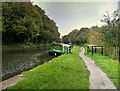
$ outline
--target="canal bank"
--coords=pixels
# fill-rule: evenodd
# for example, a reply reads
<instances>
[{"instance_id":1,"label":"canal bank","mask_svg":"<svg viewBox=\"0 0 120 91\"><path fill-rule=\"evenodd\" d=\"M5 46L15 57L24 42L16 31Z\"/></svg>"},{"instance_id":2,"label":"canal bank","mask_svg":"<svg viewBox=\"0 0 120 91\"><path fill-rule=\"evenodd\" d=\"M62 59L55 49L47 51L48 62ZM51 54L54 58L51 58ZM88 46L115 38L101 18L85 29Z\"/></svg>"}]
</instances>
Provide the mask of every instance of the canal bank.
<instances>
[{"instance_id":1,"label":"canal bank","mask_svg":"<svg viewBox=\"0 0 120 91\"><path fill-rule=\"evenodd\" d=\"M30 43L26 44L22 44L18 43L20 44L13 44L5 45L7 44L2 44L2 52L6 52L19 50L28 49L32 49L36 48L43 49L48 49L50 45L51 44L36 44Z\"/></svg>"},{"instance_id":2,"label":"canal bank","mask_svg":"<svg viewBox=\"0 0 120 91\"><path fill-rule=\"evenodd\" d=\"M24 46L18 45L21 46L22 47L19 47L17 46L14 50L13 47L15 46L11 45L13 46L6 46L9 50L4 50L2 53L2 80L5 80L9 78L19 74L24 71L31 69L39 65L44 63L45 62L49 60L48 49L49 48L48 45L43 45L43 44L35 47L34 46L30 47L31 46L27 47L23 47ZM5 46L3 47L5 48Z\"/></svg>"},{"instance_id":3,"label":"canal bank","mask_svg":"<svg viewBox=\"0 0 120 91\"><path fill-rule=\"evenodd\" d=\"M83 60L80 58L79 53L80 52L79 47L75 46L72 51L74 53L70 54L65 54L51 60L42 65L38 66L35 68L28 71L21 73L23 74L25 79L24 79L13 86L6 89L89 89L89 71L88 71L86 66Z\"/></svg>"}]
</instances>

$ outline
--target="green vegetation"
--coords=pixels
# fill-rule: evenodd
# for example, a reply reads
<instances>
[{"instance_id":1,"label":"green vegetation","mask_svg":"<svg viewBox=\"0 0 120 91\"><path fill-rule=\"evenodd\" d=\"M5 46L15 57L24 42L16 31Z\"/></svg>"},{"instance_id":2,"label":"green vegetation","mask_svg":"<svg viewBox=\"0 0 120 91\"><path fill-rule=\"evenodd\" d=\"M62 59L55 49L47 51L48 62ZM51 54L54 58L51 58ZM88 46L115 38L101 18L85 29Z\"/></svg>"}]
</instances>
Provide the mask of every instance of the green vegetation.
<instances>
[{"instance_id":1,"label":"green vegetation","mask_svg":"<svg viewBox=\"0 0 120 91\"><path fill-rule=\"evenodd\" d=\"M104 48L104 54L107 56L111 57L113 59L119 60L120 56L119 52L120 50L119 50L120 45L118 34L119 36L120 32L119 29L120 25L117 21L117 23L104 26L100 27L94 26L90 28L82 28L79 30L76 29L71 32L67 35L63 36L63 42L66 43L72 42L73 44L82 45L90 44L94 45L103 46Z\"/></svg>"},{"instance_id":2,"label":"green vegetation","mask_svg":"<svg viewBox=\"0 0 120 91\"><path fill-rule=\"evenodd\" d=\"M43 49L49 49L49 44L42 44L44 43L40 44L36 44L32 43L26 44L21 43L21 45L19 42L18 44L14 44L6 45L2 46L2 52L5 52L18 50L31 49L35 48L34 49L36 48Z\"/></svg>"},{"instance_id":3,"label":"green vegetation","mask_svg":"<svg viewBox=\"0 0 120 91\"><path fill-rule=\"evenodd\" d=\"M37 5L33 6L31 2L2 2L2 18L0 16L0 20L2 19L2 41L3 45L6 44L10 44L27 43L25 44L33 43L37 44L36 43L40 44L43 43L47 43L47 44L52 42L53 41L59 41L60 39L60 33L58 31L58 27L57 27L55 22L46 15L44 10L43 10L39 7Z\"/></svg>"},{"instance_id":4,"label":"green vegetation","mask_svg":"<svg viewBox=\"0 0 120 91\"><path fill-rule=\"evenodd\" d=\"M115 60L113 60L107 56L104 56L100 54L96 54L92 55L91 53L88 54L86 53L87 56L93 59L98 66L106 73L106 75L110 78L117 88L118 88L119 84L118 86L118 75L119 77L118 72L118 68L119 62Z\"/></svg>"},{"instance_id":5,"label":"green vegetation","mask_svg":"<svg viewBox=\"0 0 120 91\"><path fill-rule=\"evenodd\" d=\"M89 71L88 71L86 66L84 62L80 57L79 55L80 49L78 46L74 46L72 52L72 54L64 54L45 63L44 64L37 67L29 71L24 72L24 77L25 79L13 86L7 89L89 89Z\"/></svg>"},{"instance_id":6,"label":"green vegetation","mask_svg":"<svg viewBox=\"0 0 120 91\"><path fill-rule=\"evenodd\" d=\"M81 28L80 30L76 29L75 29L67 35L63 36L62 40L63 40L64 43L68 43L72 42L73 44L82 45L86 43L87 43L88 34L90 29L88 28Z\"/></svg>"},{"instance_id":7,"label":"green vegetation","mask_svg":"<svg viewBox=\"0 0 120 91\"><path fill-rule=\"evenodd\" d=\"M111 58L116 60L120 60L120 36L119 38L120 32L120 18L118 19L117 20L118 15L120 15L118 11L117 10L113 12L113 15L111 15L107 12L104 16L103 14L103 18L104 19L100 20L106 24L100 27L96 26L92 26L91 28L81 28L80 30L76 29L71 32L67 35L63 36L63 42L67 43L69 42L73 42L71 43L79 45L90 44L94 45L103 46L104 48L104 54L107 56L111 57ZM113 18L112 20L110 16L114 17ZM115 13L118 12L118 14Z\"/></svg>"}]
</instances>

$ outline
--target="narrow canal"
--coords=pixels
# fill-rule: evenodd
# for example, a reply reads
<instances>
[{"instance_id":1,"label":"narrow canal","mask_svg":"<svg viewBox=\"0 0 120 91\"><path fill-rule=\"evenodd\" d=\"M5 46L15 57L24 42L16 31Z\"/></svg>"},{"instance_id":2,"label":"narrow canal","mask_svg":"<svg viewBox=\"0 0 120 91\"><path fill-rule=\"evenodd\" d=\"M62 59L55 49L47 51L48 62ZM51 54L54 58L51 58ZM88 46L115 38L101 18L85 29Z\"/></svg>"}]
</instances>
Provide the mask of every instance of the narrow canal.
<instances>
[{"instance_id":1,"label":"narrow canal","mask_svg":"<svg viewBox=\"0 0 120 91\"><path fill-rule=\"evenodd\" d=\"M24 71L28 70L37 66L44 63L45 62L49 60L49 57L47 49L43 49L35 48L33 49L28 49L12 51L2 53L2 80L4 80L16 75L19 74Z\"/></svg>"}]
</instances>

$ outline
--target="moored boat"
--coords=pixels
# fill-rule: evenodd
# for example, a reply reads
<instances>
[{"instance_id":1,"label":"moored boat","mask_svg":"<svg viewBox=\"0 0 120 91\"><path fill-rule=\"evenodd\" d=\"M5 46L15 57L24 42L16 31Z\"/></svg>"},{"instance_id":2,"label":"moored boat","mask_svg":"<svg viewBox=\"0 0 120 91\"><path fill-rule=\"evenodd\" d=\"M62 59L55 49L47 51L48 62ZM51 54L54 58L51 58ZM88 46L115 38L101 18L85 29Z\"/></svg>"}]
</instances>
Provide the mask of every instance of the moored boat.
<instances>
[{"instance_id":1,"label":"moored boat","mask_svg":"<svg viewBox=\"0 0 120 91\"><path fill-rule=\"evenodd\" d=\"M62 54L67 53L65 54L71 53L71 45L62 43L54 43L50 45L49 54L50 58L53 58L61 55Z\"/></svg>"}]
</instances>

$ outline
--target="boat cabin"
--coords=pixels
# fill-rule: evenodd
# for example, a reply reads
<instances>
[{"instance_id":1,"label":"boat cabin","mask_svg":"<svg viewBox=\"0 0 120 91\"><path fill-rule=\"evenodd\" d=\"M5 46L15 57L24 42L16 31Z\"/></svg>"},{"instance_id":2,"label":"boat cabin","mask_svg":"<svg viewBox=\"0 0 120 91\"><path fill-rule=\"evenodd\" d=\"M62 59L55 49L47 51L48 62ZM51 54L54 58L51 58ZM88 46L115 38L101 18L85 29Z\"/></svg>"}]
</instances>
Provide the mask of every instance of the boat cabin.
<instances>
[{"instance_id":1,"label":"boat cabin","mask_svg":"<svg viewBox=\"0 0 120 91\"><path fill-rule=\"evenodd\" d=\"M71 45L62 43L54 43L50 45L49 54L50 58L53 58L61 55L62 54L67 53L65 54L71 53L71 47L72 49Z\"/></svg>"}]
</instances>

